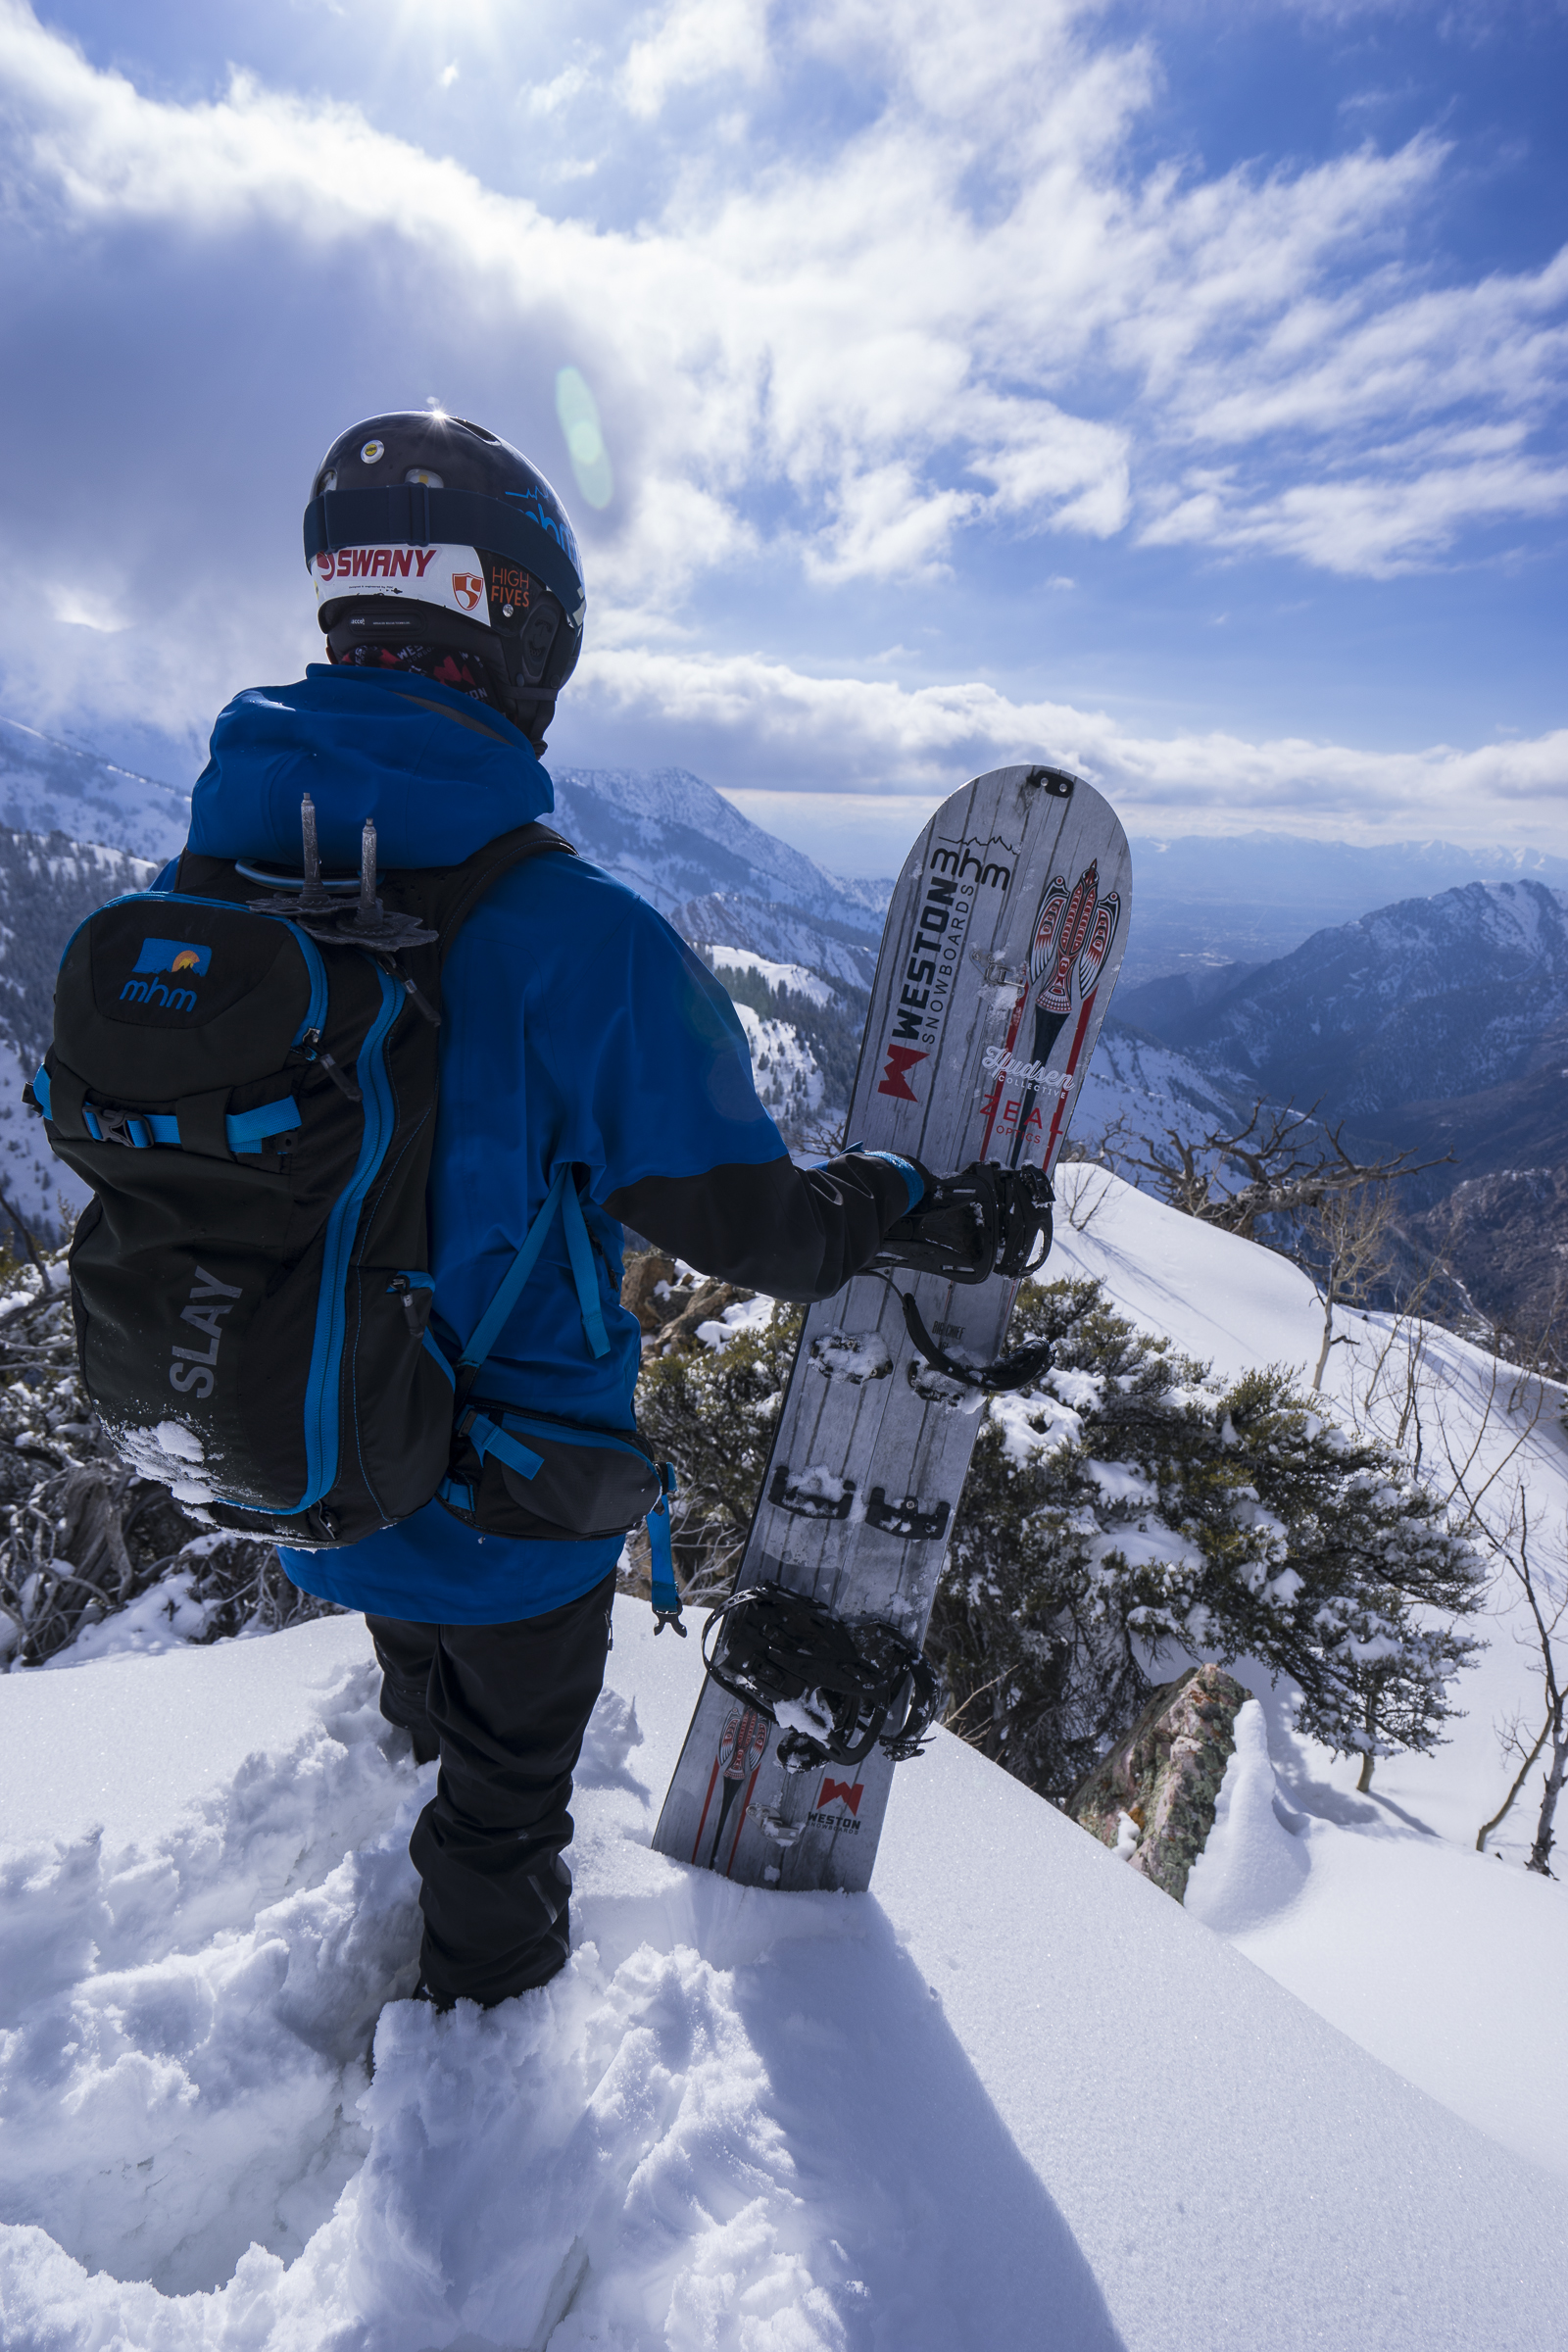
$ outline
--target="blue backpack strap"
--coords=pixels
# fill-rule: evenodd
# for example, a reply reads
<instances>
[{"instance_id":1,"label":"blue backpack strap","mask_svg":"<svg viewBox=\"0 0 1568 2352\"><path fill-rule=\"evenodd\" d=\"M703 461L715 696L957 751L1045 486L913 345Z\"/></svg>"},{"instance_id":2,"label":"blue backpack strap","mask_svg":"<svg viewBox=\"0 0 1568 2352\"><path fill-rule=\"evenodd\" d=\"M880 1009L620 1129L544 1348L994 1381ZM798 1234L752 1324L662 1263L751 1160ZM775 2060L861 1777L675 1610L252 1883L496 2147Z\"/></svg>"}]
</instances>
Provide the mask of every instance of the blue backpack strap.
<instances>
[{"instance_id":1,"label":"blue backpack strap","mask_svg":"<svg viewBox=\"0 0 1568 2352\"><path fill-rule=\"evenodd\" d=\"M468 1438L481 1459L491 1453L525 1478L531 1480L543 1466L542 1457L524 1446L487 1416L480 1413L475 1415L467 1430Z\"/></svg>"},{"instance_id":2,"label":"blue backpack strap","mask_svg":"<svg viewBox=\"0 0 1568 2352\"><path fill-rule=\"evenodd\" d=\"M512 1264L465 1348L458 1365L455 1404L460 1411L536 1264L552 1220L560 1207L585 1334L595 1359L608 1354L610 1346L600 1299L592 1247L569 1163L558 1169L545 1200Z\"/></svg>"},{"instance_id":3,"label":"blue backpack strap","mask_svg":"<svg viewBox=\"0 0 1568 2352\"><path fill-rule=\"evenodd\" d=\"M551 1223L571 1179L569 1166L564 1165L557 1172L544 1201L484 1315L472 1333L459 1361L455 1407L461 1410L479 1371L491 1351L537 1260Z\"/></svg>"},{"instance_id":4,"label":"blue backpack strap","mask_svg":"<svg viewBox=\"0 0 1568 2352\"><path fill-rule=\"evenodd\" d=\"M524 1236L521 1248L501 1279L501 1287L485 1309L459 1360L459 1376L456 1380L456 1409L462 1410L479 1371L534 1269L555 1212L560 1209L566 1233L566 1250L589 1347L596 1358L610 1350L588 1228L569 1166L559 1166L541 1209Z\"/></svg>"},{"instance_id":5,"label":"blue backpack strap","mask_svg":"<svg viewBox=\"0 0 1568 2352\"><path fill-rule=\"evenodd\" d=\"M604 1322L591 1243L575 1184L568 1184L563 1198L564 1223L567 1248L585 1332L592 1354L601 1359L609 1350L609 1341Z\"/></svg>"},{"instance_id":6,"label":"blue backpack strap","mask_svg":"<svg viewBox=\"0 0 1568 2352\"><path fill-rule=\"evenodd\" d=\"M461 1412L474 1382L536 1263L553 1216L561 1207L568 1254L590 1351L600 1359L609 1349L591 1242L569 1164L558 1170L546 1199L510 1268L459 1361L454 1411ZM670 1507L677 1483L672 1465L659 1464L662 1494L648 1517L656 1636L668 1623L685 1639L681 1600L673 1570ZM540 1458L486 1416L476 1417L468 1433L480 1455L493 1454L529 1479L541 1468Z\"/></svg>"},{"instance_id":7,"label":"blue backpack strap","mask_svg":"<svg viewBox=\"0 0 1568 2352\"><path fill-rule=\"evenodd\" d=\"M668 1623L682 1639L688 1633L682 1621L682 1603L674 1577L671 1542L671 1503L677 1486L673 1465L662 1462L659 1466L662 1489L662 1496L648 1516L652 1574L652 1601L656 1617L656 1638Z\"/></svg>"}]
</instances>

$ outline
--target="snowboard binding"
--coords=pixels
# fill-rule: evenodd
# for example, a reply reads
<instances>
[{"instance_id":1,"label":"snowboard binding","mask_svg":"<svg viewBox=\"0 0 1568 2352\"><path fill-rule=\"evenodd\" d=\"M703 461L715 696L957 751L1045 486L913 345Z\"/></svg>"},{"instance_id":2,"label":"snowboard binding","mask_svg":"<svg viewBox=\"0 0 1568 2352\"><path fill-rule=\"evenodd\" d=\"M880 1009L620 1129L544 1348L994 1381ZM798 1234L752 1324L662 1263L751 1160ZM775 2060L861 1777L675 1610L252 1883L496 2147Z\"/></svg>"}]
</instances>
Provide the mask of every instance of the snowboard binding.
<instances>
[{"instance_id":1,"label":"snowboard binding","mask_svg":"<svg viewBox=\"0 0 1568 2352\"><path fill-rule=\"evenodd\" d=\"M918 1205L891 1228L869 1270L902 1267L956 1284L980 1284L995 1275L1013 1281L1035 1270L1045 1260L1052 1245L1054 1190L1043 1167L1007 1168L995 1163L975 1162L956 1175L939 1178L927 1176L925 1194Z\"/></svg>"},{"instance_id":2,"label":"snowboard binding","mask_svg":"<svg viewBox=\"0 0 1568 2352\"><path fill-rule=\"evenodd\" d=\"M762 1583L738 1593L711 1614L704 1638L704 1662L711 1679L734 1697L786 1730L777 1751L783 1769L796 1773L828 1762L858 1765L878 1742L894 1762L918 1755L941 1699L938 1680L923 1656L891 1626L872 1620L851 1622L776 1583Z\"/></svg>"},{"instance_id":3,"label":"snowboard binding","mask_svg":"<svg viewBox=\"0 0 1568 2352\"><path fill-rule=\"evenodd\" d=\"M888 1278L887 1268L900 1267L955 1284L978 1284L995 1276L1017 1281L1043 1264L1052 1247L1054 1189L1044 1168L976 1162L956 1176L926 1179L926 1193L918 1206L890 1229L882 1249L864 1270ZM965 1365L940 1347L927 1328L913 1295L889 1282L900 1301L911 1343L930 1367L962 1388L998 1395L1015 1392L1041 1376L1051 1364L1050 1344L1036 1344L987 1366Z\"/></svg>"}]
</instances>

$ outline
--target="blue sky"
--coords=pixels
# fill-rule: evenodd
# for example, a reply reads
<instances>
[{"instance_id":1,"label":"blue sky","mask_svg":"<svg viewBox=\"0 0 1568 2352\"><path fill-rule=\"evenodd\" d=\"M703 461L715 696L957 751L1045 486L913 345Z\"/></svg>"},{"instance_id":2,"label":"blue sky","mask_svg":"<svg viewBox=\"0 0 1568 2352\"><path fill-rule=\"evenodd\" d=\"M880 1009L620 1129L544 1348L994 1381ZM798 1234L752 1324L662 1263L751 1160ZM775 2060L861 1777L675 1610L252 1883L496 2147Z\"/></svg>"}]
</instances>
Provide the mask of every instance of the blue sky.
<instances>
[{"instance_id":1,"label":"blue sky","mask_svg":"<svg viewBox=\"0 0 1568 2352\"><path fill-rule=\"evenodd\" d=\"M1095 775L1140 833L1284 827L1341 837L1561 842L1568 757L1562 644L1568 495L1562 390L1568 336L1568 8L1547 0L1495 7L1176 0L1141 8L1052 0L672 0L646 9L494 0L0 4L0 295L8 326L0 706L185 780L218 706L241 685L295 675L317 646L297 519L319 452L357 415L435 400L516 440L558 483L577 522L590 576L589 652L552 738L560 761L694 767L770 826L849 870L890 870L936 795L1001 760L1045 753ZM586 380L601 415L611 495L596 507L574 476L556 402L563 368Z\"/></svg>"}]
</instances>

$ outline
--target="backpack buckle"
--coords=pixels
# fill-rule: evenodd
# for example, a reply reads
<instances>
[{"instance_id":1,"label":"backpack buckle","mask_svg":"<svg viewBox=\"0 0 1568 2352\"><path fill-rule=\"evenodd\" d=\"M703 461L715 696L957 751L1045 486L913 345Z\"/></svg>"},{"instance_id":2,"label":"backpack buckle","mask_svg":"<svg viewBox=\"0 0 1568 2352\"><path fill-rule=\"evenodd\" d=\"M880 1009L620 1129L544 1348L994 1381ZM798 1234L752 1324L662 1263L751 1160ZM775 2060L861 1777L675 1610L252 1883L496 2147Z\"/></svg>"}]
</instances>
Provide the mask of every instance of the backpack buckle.
<instances>
[{"instance_id":1,"label":"backpack buckle","mask_svg":"<svg viewBox=\"0 0 1568 2352\"><path fill-rule=\"evenodd\" d=\"M133 1149L150 1149L153 1139L145 1118L122 1106L96 1104L84 1108L83 1118L93 1139Z\"/></svg>"}]
</instances>

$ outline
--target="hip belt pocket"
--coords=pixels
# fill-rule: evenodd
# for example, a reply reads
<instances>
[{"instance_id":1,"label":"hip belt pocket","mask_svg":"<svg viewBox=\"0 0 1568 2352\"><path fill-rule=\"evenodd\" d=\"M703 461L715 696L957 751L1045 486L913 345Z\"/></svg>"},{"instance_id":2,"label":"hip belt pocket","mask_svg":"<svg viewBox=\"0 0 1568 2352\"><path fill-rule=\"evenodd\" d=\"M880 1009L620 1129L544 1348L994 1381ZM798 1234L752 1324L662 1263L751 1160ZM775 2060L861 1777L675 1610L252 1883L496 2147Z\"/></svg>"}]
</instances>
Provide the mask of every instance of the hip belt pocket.
<instances>
[{"instance_id":1,"label":"hip belt pocket","mask_svg":"<svg viewBox=\"0 0 1568 2352\"><path fill-rule=\"evenodd\" d=\"M481 1398L466 1407L455 1426L448 1476L438 1491L439 1500L457 1516L481 1532L538 1541L587 1541L626 1534L658 1506L665 1490L660 1464L637 1433L585 1428Z\"/></svg>"}]
</instances>

